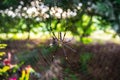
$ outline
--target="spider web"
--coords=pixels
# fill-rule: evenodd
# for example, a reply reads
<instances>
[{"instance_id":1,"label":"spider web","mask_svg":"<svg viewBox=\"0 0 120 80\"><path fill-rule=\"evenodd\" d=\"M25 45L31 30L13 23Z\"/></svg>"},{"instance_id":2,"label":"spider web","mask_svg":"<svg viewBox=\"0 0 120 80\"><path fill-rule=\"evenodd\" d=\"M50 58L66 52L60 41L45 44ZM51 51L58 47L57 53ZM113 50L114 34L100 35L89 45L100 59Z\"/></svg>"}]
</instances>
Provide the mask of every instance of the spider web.
<instances>
[{"instance_id":1,"label":"spider web","mask_svg":"<svg viewBox=\"0 0 120 80\"><path fill-rule=\"evenodd\" d=\"M73 36L72 38L72 39L71 39L67 41L64 39L66 39L67 31L68 27L67 26L68 22L66 18L65 27L64 33L60 31L58 33L57 31L57 35L55 31L54 33L52 26L51 28L51 24L52 20L50 16L50 20L49 23L45 23L50 27L48 28L47 26L47 29L50 33L51 38L52 36L52 43L50 43L52 47L53 46L57 46L55 45L60 46L61 46L62 50L63 50L63 54L64 54L66 60L68 60L68 56L67 55L65 47L66 48L67 48L73 52L75 53L77 51L75 50L67 44L70 43L73 39ZM54 53L53 57L54 59L55 55Z\"/></svg>"}]
</instances>

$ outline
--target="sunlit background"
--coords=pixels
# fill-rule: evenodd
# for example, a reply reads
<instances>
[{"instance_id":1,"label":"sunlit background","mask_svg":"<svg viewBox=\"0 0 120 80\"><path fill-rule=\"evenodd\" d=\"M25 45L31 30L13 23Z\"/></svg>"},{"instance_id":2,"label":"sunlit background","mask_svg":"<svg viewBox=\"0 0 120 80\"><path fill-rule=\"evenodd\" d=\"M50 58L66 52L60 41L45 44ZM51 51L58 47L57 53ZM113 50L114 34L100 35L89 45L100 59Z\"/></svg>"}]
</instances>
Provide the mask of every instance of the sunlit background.
<instances>
[{"instance_id":1,"label":"sunlit background","mask_svg":"<svg viewBox=\"0 0 120 80\"><path fill-rule=\"evenodd\" d=\"M53 2L38 0L34 0L28 3L21 1L17 2L17 5L8 7L0 10L1 18L1 23L0 38L3 39L24 39L28 38L33 39L41 39L39 38L47 39L51 37L51 32L55 32L55 35L58 35L59 32L66 33L67 33L67 36L65 37L69 38L73 37L78 41L79 41L84 37L94 39L91 41L95 42L98 41L98 42L103 40L106 41L111 41L119 43L119 35L117 35L118 27L117 23L110 23L107 19L101 18L105 16L109 18L109 14L110 16L110 20L115 20L115 13L114 15L112 8L109 12L108 10L108 6L109 7L111 3L109 3L105 5L101 3L98 3L99 1L96 3L90 1L86 2L86 4L77 0L72 2L74 3L73 4L69 3L69 5L62 6L60 5L65 5L60 1L55 1L53 0ZM4 4L8 4L10 2L6 0L2 2L4 2ZM107 11L104 13L105 9ZM99 6L101 6L102 5L101 9ZM52 28L52 30L49 29Z\"/></svg>"}]
</instances>

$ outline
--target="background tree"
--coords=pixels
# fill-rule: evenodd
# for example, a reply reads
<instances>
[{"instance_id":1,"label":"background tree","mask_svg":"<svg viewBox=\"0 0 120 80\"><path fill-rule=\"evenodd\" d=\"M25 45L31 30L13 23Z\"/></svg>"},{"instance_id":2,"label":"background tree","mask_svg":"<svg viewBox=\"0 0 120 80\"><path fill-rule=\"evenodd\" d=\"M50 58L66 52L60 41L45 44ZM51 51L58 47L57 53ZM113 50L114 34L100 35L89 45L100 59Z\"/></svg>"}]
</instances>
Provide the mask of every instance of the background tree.
<instances>
[{"instance_id":1,"label":"background tree","mask_svg":"<svg viewBox=\"0 0 120 80\"><path fill-rule=\"evenodd\" d=\"M100 29L106 29L106 27L111 25L112 29L113 28L118 34L120 30L119 24L120 26L120 20L119 18L120 14L119 7L120 1L118 0L104 0L106 1L100 0L95 0L97 1L92 0L86 1L88 0L41 0L27 0L29 1L19 0L21 1L16 0L12 1L8 0L3 0L5 1L1 1L0 6L4 6L2 7L1 8L1 14L3 10L4 11L8 10L15 14L13 15L9 15L9 13L6 13L7 15L20 18L23 19L27 20L22 22L26 24L24 25L27 25L26 29L22 29L24 31L30 32L31 29L35 27L34 21L37 19L38 19L42 20L38 22L51 23L55 25L51 27L55 27L53 31L58 31L56 27L59 27L59 30L61 27L61 31L66 31L65 28L66 26L69 32L70 31L82 37L90 35L95 29L96 28L100 27ZM50 29L51 25L46 25L46 30ZM95 26L94 24L98 24L100 26ZM99 22L95 22L94 20L95 19ZM69 25L65 26L66 22ZM85 19L86 16L86 21ZM18 28L20 29L22 28ZM19 24L19 21L18 22Z\"/></svg>"}]
</instances>

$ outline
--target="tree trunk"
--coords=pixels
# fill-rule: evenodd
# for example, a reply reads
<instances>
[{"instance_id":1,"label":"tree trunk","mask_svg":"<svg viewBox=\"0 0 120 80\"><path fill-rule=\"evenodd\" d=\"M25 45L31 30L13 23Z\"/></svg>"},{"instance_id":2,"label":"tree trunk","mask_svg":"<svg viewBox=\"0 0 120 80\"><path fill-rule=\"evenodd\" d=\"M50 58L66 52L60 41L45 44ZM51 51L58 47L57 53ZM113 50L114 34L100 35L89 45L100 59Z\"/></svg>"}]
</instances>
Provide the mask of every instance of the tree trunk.
<instances>
[{"instance_id":1,"label":"tree trunk","mask_svg":"<svg viewBox=\"0 0 120 80\"><path fill-rule=\"evenodd\" d=\"M30 39L30 31L28 31L27 41L28 40Z\"/></svg>"}]
</instances>

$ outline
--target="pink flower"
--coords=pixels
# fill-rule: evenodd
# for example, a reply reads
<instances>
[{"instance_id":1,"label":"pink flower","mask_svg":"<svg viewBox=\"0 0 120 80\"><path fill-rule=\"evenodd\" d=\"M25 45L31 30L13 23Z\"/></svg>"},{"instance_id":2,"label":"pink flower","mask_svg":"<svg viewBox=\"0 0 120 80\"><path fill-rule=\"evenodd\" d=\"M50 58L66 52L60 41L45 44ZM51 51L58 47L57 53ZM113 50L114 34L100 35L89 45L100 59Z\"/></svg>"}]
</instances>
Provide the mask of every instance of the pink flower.
<instances>
[{"instance_id":1,"label":"pink flower","mask_svg":"<svg viewBox=\"0 0 120 80\"><path fill-rule=\"evenodd\" d=\"M11 78L8 79L10 80L17 80L17 78L15 77Z\"/></svg>"}]
</instances>

